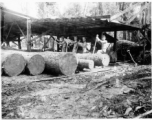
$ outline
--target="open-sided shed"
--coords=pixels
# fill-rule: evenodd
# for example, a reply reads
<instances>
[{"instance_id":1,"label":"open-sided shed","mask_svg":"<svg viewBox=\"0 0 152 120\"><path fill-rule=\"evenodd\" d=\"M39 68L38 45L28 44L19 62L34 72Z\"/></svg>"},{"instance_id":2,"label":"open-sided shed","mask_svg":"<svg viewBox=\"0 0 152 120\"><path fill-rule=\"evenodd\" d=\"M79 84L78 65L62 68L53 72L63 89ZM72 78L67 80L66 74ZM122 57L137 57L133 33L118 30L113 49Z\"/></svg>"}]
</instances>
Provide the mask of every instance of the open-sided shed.
<instances>
[{"instance_id":1,"label":"open-sided shed","mask_svg":"<svg viewBox=\"0 0 152 120\"><path fill-rule=\"evenodd\" d=\"M30 49L30 42L43 35L47 35L51 34L57 36L66 36L64 37L71 36L94 36L95 34L99 34L106 31L114 31L114 37L116 38L117 31L130 30L137 30L141 28L136 26L131 25L127 25L116 21L110 21L110 15L101 16L89 17L69 18L62 18L52 19L48 18L44 19L36 19L32 17L18 13L2 7L0 7L1 25L1 32L2 34L1 41L6 41L6 43L9 43L9 41L18 41L18 45L20 45L20 38L22 37L27 38L27 49ZM38 37L31 39L31 35L37 35Z\"/></svg>"}]
</instances>

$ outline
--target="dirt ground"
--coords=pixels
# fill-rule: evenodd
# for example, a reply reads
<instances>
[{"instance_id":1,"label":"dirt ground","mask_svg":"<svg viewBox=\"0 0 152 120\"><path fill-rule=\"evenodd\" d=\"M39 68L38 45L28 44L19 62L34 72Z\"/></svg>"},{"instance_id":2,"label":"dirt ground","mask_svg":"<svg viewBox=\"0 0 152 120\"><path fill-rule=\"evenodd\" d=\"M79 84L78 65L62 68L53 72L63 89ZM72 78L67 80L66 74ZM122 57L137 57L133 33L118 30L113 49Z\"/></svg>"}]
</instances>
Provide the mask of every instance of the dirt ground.
<instances>
[{"instance_id":1,"label":"dirt ground","mask_svg":"<svg viewBox=\"0 0 152 120\"><path fill-rule=\"evenodd\" d=\"M40 119L51 118L49 119L62 118L70 118L68 119L77 118L77 119L82 118L133 118L152 109L151 81L151 65L134 66L133 64L125 63L118 63L113 66L105 67L107 68L97 68L102 70L98 72L85 72L77 74L72 77L68 77L56 78L49 75L30 76L24 75L13 77L2 76L2 118L8 119L13 118L13 119L22 118L26 118L30 119L35 118ZM144 117L152 118L152 113ZM52 79L44 79L50 77ZM42 81L35 81L39 79Z\"/></svg>"}]
</instances>

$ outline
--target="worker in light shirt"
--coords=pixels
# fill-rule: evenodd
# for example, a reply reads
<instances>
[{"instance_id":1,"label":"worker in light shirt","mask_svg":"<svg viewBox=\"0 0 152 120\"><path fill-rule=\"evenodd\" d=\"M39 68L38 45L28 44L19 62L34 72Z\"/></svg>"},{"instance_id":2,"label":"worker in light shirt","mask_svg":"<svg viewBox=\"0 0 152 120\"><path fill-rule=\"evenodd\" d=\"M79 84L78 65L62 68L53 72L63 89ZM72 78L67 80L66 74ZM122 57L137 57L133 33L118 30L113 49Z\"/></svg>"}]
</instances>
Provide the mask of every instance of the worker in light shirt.
<instances>
[{"instance_id":1,"label":"worker in light shirt","mask_svg":"<svg viewBox=\"0 0 152 120\"><path fill-rule=\"evenodd\" d=\"M101 50L98 50L97 53L102 53L100 54L105 53L106 53L107 48L109 44L108 43L106 39L105 35L102 35L102 39L100 39L98 33L96 36L97 44L98 42L101 46Z\"/></svg>"}]
</instances>

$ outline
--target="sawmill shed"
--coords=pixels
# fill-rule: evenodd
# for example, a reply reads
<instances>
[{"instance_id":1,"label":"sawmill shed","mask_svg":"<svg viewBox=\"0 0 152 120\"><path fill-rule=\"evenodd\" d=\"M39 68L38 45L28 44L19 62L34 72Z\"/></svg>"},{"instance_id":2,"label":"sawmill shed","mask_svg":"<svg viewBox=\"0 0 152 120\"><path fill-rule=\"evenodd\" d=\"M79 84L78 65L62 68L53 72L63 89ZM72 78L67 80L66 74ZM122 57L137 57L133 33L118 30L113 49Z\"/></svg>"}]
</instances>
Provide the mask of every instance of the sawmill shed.
<instances>
[{"instance_id":1,"label":"sawmill shed","mask_svg":"<svg viewBox=\"0 0 152 120\"><path fill-rule=\"evenodd\" d=\"M116 40L117 32L118 31L123 31L130 30L130 31L134 30L138 30L142 27L139 26L129 25L116 21L110 20L111 16L109 15L90 17L68 18L60 18L52 19L48 18L44 19L38 19L19 13L13 11L5 8L4 7L0 7L1 23L1 35L2 33L1 42L5 41L8 45L10 41L15 42L13 41L18 41L18 45L19 49L21 48L20 41L25 38L27 38L27 50L30 50L30 43L43 35L50 35L50 33L55 36L59 36L57 37L64 36L64 37L71 36L84 36L89 37L94 36L97 34L101 34L102 32L113 31L114 33L114 37ZM31 38L32 34L38 36L35 38ZM88 41L91 42L93 41Z\"/></svg>"}]
</instances>

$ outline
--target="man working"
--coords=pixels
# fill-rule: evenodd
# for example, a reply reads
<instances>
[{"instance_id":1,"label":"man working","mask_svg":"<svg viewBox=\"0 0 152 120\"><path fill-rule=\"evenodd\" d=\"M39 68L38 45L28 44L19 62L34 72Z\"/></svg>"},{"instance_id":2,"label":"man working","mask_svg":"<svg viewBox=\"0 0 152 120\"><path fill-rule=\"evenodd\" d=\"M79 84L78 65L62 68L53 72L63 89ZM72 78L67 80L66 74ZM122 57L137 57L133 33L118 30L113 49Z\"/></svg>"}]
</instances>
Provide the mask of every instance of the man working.
<instances>
[{"instance_id":1,"label":"man working","mask_svg":"<svg viewBox=\"0 0 152 120\"><path fill-rule=\"evenodd\" d=\"M102 35L102 40L99 39L99 35L97 33L96 38L97 42L101 45L101 50L98 50L97 54L98 53L106 53L107 47L108 47L108 43L106 39L105 35Z\"/></svg>"},{"instance_id":2,"label":"man working","mask_svg":"<svg viewBox=\"0 0 152 120\"><path fill-rule=\"evenodd\" d=\"M74 36L73 47L72 52L77 53L78 45L77 36Z\"/></svg>"},{"instance_id":3,"label":"man working","mask_svg":"<svg viewBox=\"0 0 152 120\"><path fill-rule=\"evenodd\" d=\"M78 46L82 48L82 53L87 53L88 52L86 39L85 37L82 37L82 42L78 42Z\"/></svg>"}]
</instances>

